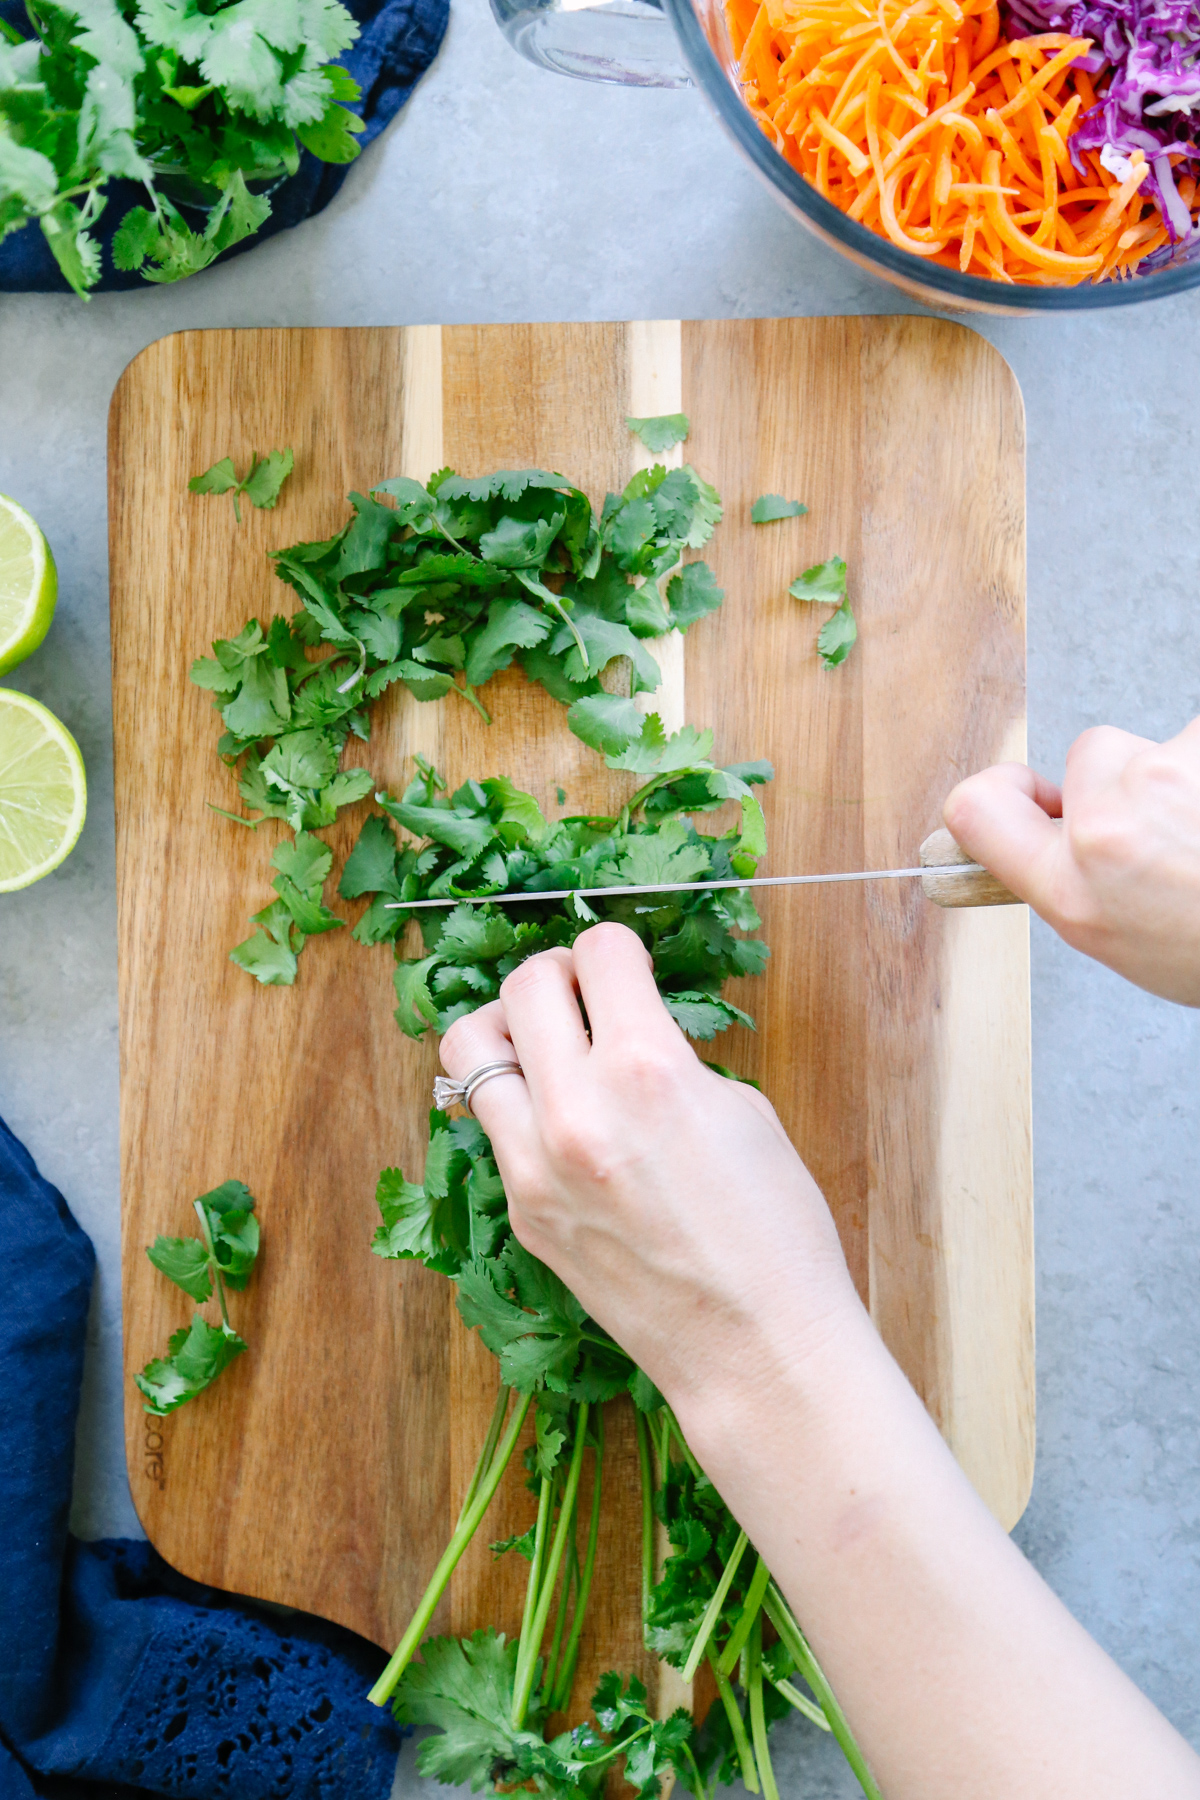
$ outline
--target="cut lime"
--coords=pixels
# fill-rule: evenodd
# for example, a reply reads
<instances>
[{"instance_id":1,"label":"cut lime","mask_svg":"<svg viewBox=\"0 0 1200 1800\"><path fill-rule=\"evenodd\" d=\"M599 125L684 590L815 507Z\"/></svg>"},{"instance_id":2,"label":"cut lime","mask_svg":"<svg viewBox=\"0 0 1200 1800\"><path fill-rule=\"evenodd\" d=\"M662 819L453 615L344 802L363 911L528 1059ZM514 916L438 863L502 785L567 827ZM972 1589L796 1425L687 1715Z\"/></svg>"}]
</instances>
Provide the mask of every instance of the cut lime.
<instances>
[{"instance_id":1,"label":"cut lime","mask_svg":"<svg viewBox=\"0 0 1200 1800\"><path fill-rule=\"evenodd\" d=\"M86 778L82 757L74 738L46 707L22 693L0 688L0 894L24 888L53 870L72 850L81 832L86 812Z\"/></svg>"},{"instance_id":2,"label":"cut lime","mask_svg":"<svg viewBox=\"0 0 1200 1800\"><path fill-rule=\"evenodd\" d=\"M27 511L0 493L0 674L6 673L26 658L42 643L53 617L57 594L57 577L54 561L43 533Z\"/></svg>"}]
</instances>

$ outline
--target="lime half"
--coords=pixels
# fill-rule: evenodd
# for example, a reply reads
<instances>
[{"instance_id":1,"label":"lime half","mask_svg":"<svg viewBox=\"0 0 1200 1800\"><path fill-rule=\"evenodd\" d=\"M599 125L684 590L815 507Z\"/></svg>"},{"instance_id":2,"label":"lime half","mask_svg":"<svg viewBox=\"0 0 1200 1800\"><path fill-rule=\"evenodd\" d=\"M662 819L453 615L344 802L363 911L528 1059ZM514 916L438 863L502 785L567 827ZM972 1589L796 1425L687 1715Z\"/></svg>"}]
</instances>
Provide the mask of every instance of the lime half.
<instances>
[{"instance_id":1,"label":"lime half","mask_svg":"<svg viewBox=\"0 0 1200 1800\"><path fill-rule=\"evenodd\" d=\"M86 778L82 757L74 738L46 707L22 693L0 688L0 894L24 888L53 870L72 850L80 834L86 814Z\"/></svg>"},{"instance_id":2,"label":"lime half","mask_svg":"<svg viewBox=\"0 0 1200 1800\"><path fill-rule=\"evenodd\" d=\"M57 577L54 561L43 533L27 511L0 493L0 674L7 672L26 658L42 643L53 617L57 594Z\"/></svg>"}]
</instances>

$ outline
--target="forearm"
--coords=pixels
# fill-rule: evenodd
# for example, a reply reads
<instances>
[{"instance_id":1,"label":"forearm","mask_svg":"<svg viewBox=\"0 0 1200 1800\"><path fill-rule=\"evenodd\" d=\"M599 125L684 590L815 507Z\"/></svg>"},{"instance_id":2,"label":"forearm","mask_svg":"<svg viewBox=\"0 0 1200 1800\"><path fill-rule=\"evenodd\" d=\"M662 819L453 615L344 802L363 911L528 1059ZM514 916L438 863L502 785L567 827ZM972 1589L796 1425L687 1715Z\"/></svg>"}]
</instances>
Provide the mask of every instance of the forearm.
<instances>
[{"instance_id":1,"label":"forearm","mask_svg":"<svg viewBox=\"0 0 1200 1800\"><path fill-rule=\"evenodd\" d=\"M888 1800L1127 1800L1132 1793L1200 1797L1200 1760L1054 1597L976 1496L913 1392L861 1311L849 1307L836 1328L796 1354L793 1341L766 1342L727 1360L734 1373L720 1395L676 1396L681 1423L703 1465L771 1568L824 1666Z\"/></svg>"}]
</instances>

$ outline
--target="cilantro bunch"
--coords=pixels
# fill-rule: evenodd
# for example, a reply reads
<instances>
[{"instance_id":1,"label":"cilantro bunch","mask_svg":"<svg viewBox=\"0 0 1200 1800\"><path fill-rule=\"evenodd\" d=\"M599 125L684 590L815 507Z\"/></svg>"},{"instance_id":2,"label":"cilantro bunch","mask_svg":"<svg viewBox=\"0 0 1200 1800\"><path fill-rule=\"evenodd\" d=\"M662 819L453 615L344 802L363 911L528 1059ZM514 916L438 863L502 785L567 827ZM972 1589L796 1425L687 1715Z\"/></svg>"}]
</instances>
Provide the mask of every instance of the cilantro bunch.
<instances>
[{"instance_id":1,"label":"cilantro bunch","mask_svg":"<svg viewBox=\"0 0 1200 1800\"><path fill-rule=\"evenodd\" d=\"M90 230L104 210L108 181L119 177L144 185L148 204L127 211L113 241L116 268L141 271L150 282L171 282L195 273L262 226L271 211L266 189L297 170L302 146L324 161L344 164L356 157L363 123L346 105L360 98L358 85L334 60L356 40L360 27L338 0L67 0L26 0L28 30L0 23L0 238L36 220L70 286L84 298L100 278L100 249Z\"/></svg>"},{"instance_id":2,"label":"cilantro bunch","mask_svg":"<svg viewBox=\"0 0 1200 1800\"><path fill-rule=\"evenodd\" d=\"M393 1260L418 1260L455 1282L459 1314L497 1358L500 1383L496 1408L456 1529L402 1641L371 1696L406 1722L440 1727L419 1752L422 1774L502 1791L519 1784L562 1799L599 1794L608 1764L623 1756L626 1781L647 1797L672 1773L701 1800L733 1779L778 1800L767 1739L770 1725L793 1708L837 1735L869 1796L877 1793L838 1706L781 1594L694 1459L660 1393L558 1277L520 1245L509 1225L507 1198L488 1138L476 1120L435 1112L422 1182L389 1168L380 1175L374 1253ZM341 894L370 898L355 935L397 947L410 919L420 920L425 955L397 962L398 1023L411 1037L438 1030L497 995L502 978L530 954L571 941L598 916L623 920L647 943L662 999L686 1032L703 1040L749 1016L721 997L723 980L763 969L767 947L751 936L760 920L745 889L603 897L597 910L581 897L412 912L403 903L426 897L729 878L753 872L763 817L749 786L771 778L765 763L721 770L708 759L712 736L688 729L668 739L652 715L633 746L608 760L648 777L618 817L545 820L533 799L504 778L468 782L451 796L427 763L399 801L382 794L344 868ZM596 1719L546 1741L546 1721L568 1705L596 1562L603 1478L602 1404L626 1393L635 1405L643 1486L642 1566L646 1644L691 1677L702 1660L710 1665L721 1703L699 1731L685 1711L653 1720L640 1685L609 1672L592 1700ZM529 1562L522 1630L515 1645L494 1630L420 1643L454 1569L482 1522L531 1412L535 1438L524 1456L537 1514L526 1531L492 1549ZM716 837L700 834L691 818L730 799L743 801L741 826ZM655 1581L654 1518L664 1523L674 1550ZM593 1475L589 1518L579 1516L580 1473L590 1455ZM393 819L417 841L397 838ZM798 1672L815 1698L793 1685Z\"/></svg>"},{"instance_id":3,"label":"cilantro bunch","mask_svg":"<svg viewBox=\"0 0 1200 1800\"><path fill-rule=\"evenodd\" d=\"M353 517L334 537L277 552L276 571L301 597L298 612L263 625L255 619L192 666L191 680L212 693L224 727L217 751L236 774L246 812L225 814L250 828L275 817L303 835L323 828L375 786L368 769L339 767L349 737L369 740L371 704L397 681L421 702L455 695L489 718L477 690L514 661L568 708L567 721L581 739L654 785L694 764L696 781L714 783L712 799L739 798L747 810L744 855L762 852L761 816L736 772L714 770L695 733L668 753L676 767L659 766L666 744L644 739L644 718L630 697L606 692L599 679L615 658L628 658L633 693L656 689L661 673L646 645L671 629L684 629L719 606L723 592L702 560L677 566L685 550L704 546L721 511L718 495L692 469L640 471L620 495L608 495L598 518L584 493L556 474L538 470L504 471L471 481L443 470L424 485L404 477L382 483L369 495L351 494ZM275 939L280 955L250 940L233 951L234 960L268 984L291 984L312 913L288 891L286 920L276 905L253 917Z\"/></svg>"}]
</instances>

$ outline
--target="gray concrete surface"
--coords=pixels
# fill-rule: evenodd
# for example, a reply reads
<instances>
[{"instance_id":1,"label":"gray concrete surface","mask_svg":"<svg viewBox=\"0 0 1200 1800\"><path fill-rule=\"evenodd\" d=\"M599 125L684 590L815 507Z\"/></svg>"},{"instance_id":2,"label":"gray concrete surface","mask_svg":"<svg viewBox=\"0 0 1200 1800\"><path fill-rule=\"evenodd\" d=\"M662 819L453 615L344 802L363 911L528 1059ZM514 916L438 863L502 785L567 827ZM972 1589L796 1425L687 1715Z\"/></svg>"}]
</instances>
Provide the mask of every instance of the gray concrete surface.
<instances>
[{"instance_id":1,"label":"gray concrete surface","mask_svg":"<svg viewBox=\"0 0 1200 1800\"><path fill-rule=\"evenodd\" d=\"M505 47L482 0L457 0L443 54L410 105L320 219L184 286L79 302L40 297L0 299L0 489L19 497L46 526L62 574L59 614L42 650L6 680L46 700L80 738L90 774L90 818L78 849L61 870L28 893L0 899L0 1110L69 1199L101 1257L79 1438L74 1527L84 1537L137 1532L122 1463L119 1340L118 1075L105 504L105 424L109 397L122 368L144 345L179 327L887 312L906 305L793 227L740 163L696 94L594 89L533 70ZM1034 922L1034 1023L1040 1437L1036 1487L1017 1539L1068 1605L1176 1723L1200 1747L1200 1336L1197 1162L1199 1017L1144 996L1068 951ZM1016 369L1028 407L1030 759L1054 773L1077 732L1100 721L1166 737L1199 710L1195 485L1200 364L1188 338L1200 315L1200 295L1164 304L1052 321L976 322ZM843 1796L858 1791L834 1752L799 1720L779 1758L785 1796ZM396 1793L424 1793L406 1749Z\"/></svg>"}]
</instances>

